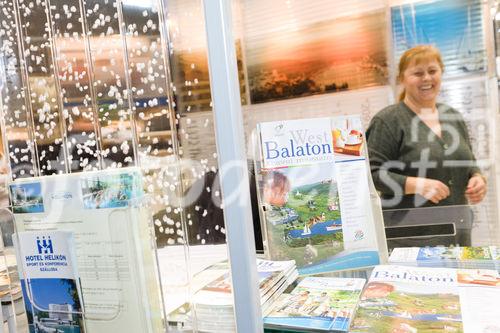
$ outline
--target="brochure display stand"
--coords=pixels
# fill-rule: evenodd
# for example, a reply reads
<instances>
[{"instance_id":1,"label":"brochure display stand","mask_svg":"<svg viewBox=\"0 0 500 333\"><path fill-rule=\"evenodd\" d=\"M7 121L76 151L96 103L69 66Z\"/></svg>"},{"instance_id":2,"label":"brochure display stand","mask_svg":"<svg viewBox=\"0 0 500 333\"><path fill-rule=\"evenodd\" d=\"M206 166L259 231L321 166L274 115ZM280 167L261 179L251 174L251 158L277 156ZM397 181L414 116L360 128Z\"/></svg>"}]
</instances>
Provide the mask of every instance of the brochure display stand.
<instances>
[{"instance_id":1,"label":"brochure display stand","mask_svg":"<svg viewBox=\"0 0 500 333\"><path fill-rule=\"evenodd\" d=\"M301 275L356 269L377 265L383 261L386 250L382 224L377 225L370 200L369 171L365 150L363 131L360 116L342 116L342 117L305 119L262 123L258 125L259 141L259 154L257 158L256 175L259 187L261 214L262 219L265 223L267 254L273 260L295 259Z\"/></svg>"},{"instance_id":2,"label":"brochure display stand","mask_svg":"<svg viewBox=\"0 0 500 333\"><path fill-rule=\"evenodd\" d=\"M161 304L154 251L145 199L142 190L141 174L138 168L121 169L80 174L62 175L16 181L9 186L16 228L15 239L30 330L37 332L44 332L51 329L61 330L69 329L73 332L163 332Z\"/></svg>"},{"instance_id":3,"label":"brochure display stand","mask_svg":"<svg viewBox=\"0 0 500 333\"><path fill-rule=\"evenodd\" d=\"M15 317L14 302L15 289L13 287L10 276L9 271L8 262L5 251L5 247L2 240L2 234L0 230L0 331L4 332L15 333L16 331Z\"/></svg>"}]
</instances>

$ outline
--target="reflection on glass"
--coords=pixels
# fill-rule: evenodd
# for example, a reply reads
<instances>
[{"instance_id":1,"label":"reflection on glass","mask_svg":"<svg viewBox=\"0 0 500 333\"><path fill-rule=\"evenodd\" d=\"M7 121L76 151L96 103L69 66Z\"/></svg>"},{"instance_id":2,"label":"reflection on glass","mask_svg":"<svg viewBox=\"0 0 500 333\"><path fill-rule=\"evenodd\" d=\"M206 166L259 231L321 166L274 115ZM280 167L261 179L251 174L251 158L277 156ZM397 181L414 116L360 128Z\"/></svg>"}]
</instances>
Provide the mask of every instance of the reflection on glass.
<instances>
[{"instance_id":1,"label":"reflection on glass","mask_svg":"<svg viewBox=\"0 0 500 333\"><path fill-rule=\"evenodd\" d=\"M118 9L121 2L113 1L106 3L96 0L91 0L84 3L85 20L87 24L91 63L94 78L93 85L95 92L95 106L97 110L101 134L101 144L103 163L103 167L119 167L134 164L134 135L129 94L130 89L126 64L127 50L120 29L120 13Z\"/></svg>"},{"instance_id":2,"label":"reflection on glass","mask_svg":"<svg viewBox=\"0 0 500 333\"><path fill-rule=\"evenodd\" d=\"M21 60L24 64L26 72L26 85L29 103L33 125L34 135L40 175L67 172L65 148L64 125L61 121L61 101L57 86L55 56L54 51L52 22L50 16L50 9L47 1L41 1L37 7L31 1L17 0L18 10L18 28L20 47L23 56Z\"/></svg>"},{"instance_id":3,"label":"reflection on glass","mask_svg":"<svg viewBox=\"0 0 500 333\"><path fill-rule=\"evenodd\" d=\"M4 137L9 139L5 144L11 166L11 173L13 179L32 176L38 171L34 143L32 139L31 119L28 115L28 95L25 83L27 77L22 75L21 62L19 55L17 27L17 14L12 1L6 0L1 0L0 5L3 11L0 11L0 19L2 23L0 43L0 67L0 107L2 108L4 128Z\"/></svg>"},{"instance_id":4,"label":"reflection on glass","mask_svg":"<svg viewBox=\"0 0 500 333\"><path fill-rule=\"evenodd\" d=\"M87 60L86 39L82 24L78 21L82 17L81 8L78 0L71 0L64 3L56 2L51 9L51 13L54 30L54 41L57 57L58 80L60 87L60 95L63 105L63 113L67 138L68 164L71 171L99 169L99 144L93 103L92 70Z\"/></svg>"}]
</instances>

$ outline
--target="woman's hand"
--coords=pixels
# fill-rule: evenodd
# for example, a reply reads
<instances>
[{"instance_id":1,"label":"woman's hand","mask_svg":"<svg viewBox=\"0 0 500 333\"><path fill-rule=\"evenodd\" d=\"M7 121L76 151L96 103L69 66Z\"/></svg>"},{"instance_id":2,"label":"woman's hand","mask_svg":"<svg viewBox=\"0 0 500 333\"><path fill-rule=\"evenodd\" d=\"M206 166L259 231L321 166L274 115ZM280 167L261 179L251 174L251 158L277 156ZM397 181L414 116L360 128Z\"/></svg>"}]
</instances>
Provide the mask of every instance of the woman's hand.
<instances>
[{"instance_id":1,"label":"woman's hand","mask_svg":"<svg viewBox=\"0 0 500 333\"><path fill-rule=\"evenodd\" d=\"M465 190L465 195L468 200L470 204L476 204L482 201L487 191L486 182L484 178L481 174L474 174L469 180L466 191Z\"/></svg>"},{"instance_id":2,"label":"woman's hand","mask_svg":"<svg viewBox=\"0 0 500 333\"><path fill-rule=\"evenodd\" d=\"M406 181L405 188L405 194L418 194L435 204L446 198L450 195L450 191L448 187L442 181L427 178L417 177L408 177Z\"/></svg>"}]
</instances>

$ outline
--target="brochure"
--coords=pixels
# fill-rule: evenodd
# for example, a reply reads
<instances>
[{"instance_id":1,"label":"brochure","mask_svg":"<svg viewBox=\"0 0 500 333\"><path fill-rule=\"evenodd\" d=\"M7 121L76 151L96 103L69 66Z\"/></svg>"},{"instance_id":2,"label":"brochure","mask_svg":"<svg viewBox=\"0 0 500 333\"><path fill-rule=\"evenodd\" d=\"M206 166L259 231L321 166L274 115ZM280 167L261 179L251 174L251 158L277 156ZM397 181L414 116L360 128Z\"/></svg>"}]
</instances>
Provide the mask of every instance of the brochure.
<instances>
[{"instance_id":1,"label":"brochure","mask_svg":"<svg viewBox=\"0 0 500 333\"><path fill-rule=\"evenodd\" d=\"M298 329L306 329L343 332L347 332L361 293L365 280L361 279L335 278L323 277L305 277L290 294L283 294L275 304L272 311L268 316L264 318L264 324L268 327Z\"/></svg>"},{"instance_id":2,"label":"brochure","mask_svg":"<svg viewBox=\"0 0 500 333\"><path fill-rule=\"evenodd\" d=\"M497 271L476 269L472 270L460 269L387 266L383 265L375 267L367 285L363 291L356 316L351 327L351 332L377 332L381 333L404 332L417 332L421 333L442 332L483 333L500 331L500 319L498 315L498 309L500 305L500 277Z\"/></svg>"},{"instance_id":3,"label":"brochure","mask_svg":"<svg viewBox=\"0 0 500 333\"><path fill-rule=\"evenodd\" d=\"M360 116L343 116L341 117L305 119L262 123L258 124L260 154L257 174L262 218L265 222L265 236L266 252L271 260L294 259L301 275L313 274L372 266L380 263L379 246L377 239L374 216L371 209L367 162L364 146L364 137Z\"/></svg>"},{"instance_id":4,"label":"brochure","mask_svg":"<svg viewBox=\"0 0 500 333\"><path fill-rule=\"evenodd\" d=\"M206 281L205 276L211 277L218 276L212 281L194 291L193 306L188 303L184 304L168 315L167 320L175 326L181 327L185 330L192 330L194 317L197 330L203 332L236 332L236 326L234 317L232 289L231 282L228 271L229 267L227 262L223 262L211 266L198 274L194 276L193 280L202 281ZM259 276L260 298L262 309L264 314L269 312L273 302L293 283L298 276L294 261L273 261L257 259L257 267Z\"/></svg>"},{"instance_id":5,"label":"brochure","mask_svg":"<svg viewBox=\"0 0 500 333\"><path fill-rule=\"evenodd\" d=\"M498 254L498 248L495 246L473 247L450 247L439 246L435 247L423 247L395 248L392 252L389 258L389 263L400 265L427 267L438 267L480 269L498 269L500 266L500 258Z\"/></svg>"},{"instance_id":6,"label":"brochure","mask_svg":"<svg viewBox=\"0 0 500 333\"><path fill-rule=\"evenodd\" d=\"M80 282L75 263L73 233L61 231L39 231L37 232L21 232L13 235L19 262L19 272L30 332L64 332L81 333L86 332L83 313Z\"/></svg>"},{"instance_id":7,"label":"brochure","mask_svg":"<svg viewBox=\"0 0 500 333\"><path fill-rule=\"evenodd\" d=\"M232 308L234 300L232 294L232 286L229 272L229 268L226 263L226 268L221 276L209 283L196 293L194 297L194 302L198 308L205 307L219 306L223 307L227 306ZM257 259L257 267L259 279L259 288L262 304L266 300L265 297L269 297L269 292L277 283L281 281L283 277L288 277L295 269L295 263L293 260L285 261L274 261ZM215 265L217 271L220 269L220 265Z\"/></svg>"},{"instance_id":8,"label":"brochure","mask_svg":"<svg viewBox=\"0 0 500 333\"><path fill-rule=\"evenodd\" d=\"M81 283L87 332L97 333L114 331L131 332L162 332L162 315L156 266L150 230L150 217L147 206L143 204L141 171L137 168L122 168L122 169L49 176L37 178L20 179L10 184L10 192L16 227L18 232L48 230L73 232L76 262Z\"/></svg>"}]
</instances>

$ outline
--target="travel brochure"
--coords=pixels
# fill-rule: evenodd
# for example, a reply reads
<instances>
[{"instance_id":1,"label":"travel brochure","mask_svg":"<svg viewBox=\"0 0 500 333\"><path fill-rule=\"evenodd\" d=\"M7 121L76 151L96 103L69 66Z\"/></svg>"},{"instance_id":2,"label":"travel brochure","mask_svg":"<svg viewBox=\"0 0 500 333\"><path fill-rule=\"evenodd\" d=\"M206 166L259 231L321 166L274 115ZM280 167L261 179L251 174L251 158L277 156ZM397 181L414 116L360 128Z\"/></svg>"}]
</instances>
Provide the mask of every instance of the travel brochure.
<instances>
[{"instance_id":1,"label":"travel brochure","mask_svg":"<svg viewBox=\"0 0 500 333\"><path fill-rule=\"evenodd\" d=\"M370 333L417 332L421 333L442 332L489 333L500 331L500 320L498 316L498 306L500 306L500 277L496 270L433 268L394 266L383 265L375 267L368 282L363 291L356 314L351 327L351 332L362 333ZM483 306L488 303L488 307Z\"/></svg>"},{"instance_id":2,"label":"travel brochure","mask_svg":"<svg viewBox=\"0 0 500 333\"><path fill-rule=\"evenodd\" d=\"M358 302L361 291L365 282L364 279L335 278L327 277L305 277L295 288L290 294L283 294L274 305L271 313L264 318L264 324L269 328L282 329L286 327L292 327L298 329L312 329L322 331L347 332Z\"/></svg>"},{"instance_id":3,"label":"travel brochure","mask_svg":"<svg viewBox=\"0 0 500 333\"><path fill-rule=\"evenodd\" d=\"M232 285L227 262L222 275L206 285L195 294L194 301L198 308L206 306L210 307L219 306L223 307L226 306L232 307L234 301L232 295ZM259 279L259 288L261 299L265 301L269 291L279 282L284 278L288 278L295 271L295 263L293 260L283 261L274 261L257 259L257 267ZM221 269L221 265L215 265L215 267L207 269Z\"/></svg>"},{"instance_id":4,"label":"travel brochure","mask_svg":"<svg viewBox=\"0 0 500 333\"><path fill-rule=\"evenodd\" d=\"M360 116L343 116L331 118L316 118L262 123L258 124L261 151L259 177L260 198L263 218L265 222L267 252L271 260L295 259L301 275L372 266L380 262L373 217L369 200L368 172L364 149L364 136Z\"/></svg>"},{"instance_id":5,"label":"travel brochure","mask_svg":"<svg viewBox=\"0 0 500 333\"><path fill-rule=\"evenodd\" d=\"M86 332L83 316L82 296L79 277L75 263L74 244L73 233L62 231L39 231L35 232L22 232L14 234L13 238L15 242L19 265L19 272L28 321L29 333L67 332L76 333L82 333Z\"/></svg>"},{"instance_id":6,"label":"travel brochure","mask_svg":"<svg viewBox=\"0 0 500 333\"><path fill-rule=\"evenodd\" d=\"M161 326L161 305L158 297L159 291L149 221L149 213L146 206L139 204L143 199L141 170L137 168L122 168L122 169L49 176L45 177L20 179L10 184L10 191L16 228L20 235L24 232L47 230L54 232L71 232L75 259L72 263L78 270L78 278L82 286L81 298L85 300L84 306L86 331L95 333L112 331L157 332ZM31 277L27 288L42 287ZM82 303L73 302L72 308L82 307ZM54 304L68 303L61 297ZM50 241L46 238L40 241L49 247ZM51 235L54 252L58 248ZM56 290L57 285L43 290Z\"/></svg>"},{"instance_id":7,"label":"travel brochure","mask_svg":"<svg viewBox=\"0 0 500 333\"><path fill-rule=\"evenodd\" d=\"M224 332L231 333L236 331L236 324L234 320L234 302L228 262L226 261L211 266L193 277L193 280L205 281L212 276L212 280L194 291L193 304L184 304L168 315L167 320L174 326L181 327L185 330L191 330L194 324L201 332ZM260 301L263 314L269 313L273 304L278 298L296 279L298 275L294 261L274 261L257 259L257 267L259 278Z\"/></svg>"},{"instance_id":8,"label":"travel brochure","mask_svg":"<svg viewBox=\"0 0 500 333\"><path fill-rule=\"evenodd\" d=\"M393 249L389 258L389 263L399 265L429 267L467 268L473 269L476 268L500 270L500 249L495 246L473 247L450 247L439 246L435 247L420 247L398 248Z\"/></svg>"},{"instance_id":9,"label":"travel brochure","mask_svg":"<svg viewBox=\"0 0 500 333\"><path fill-rule=\"evenodd\" d=\"M130 173L123 173L119 174L114 174L103 176L98 174L94 176L85 177L82 181L81 184L83 203L85 209L98 209L109 208L126 207L133 203L132 200L140 198L142 195L142 189L140 185L140 178Z\"/></svg>"}]
</instances>

